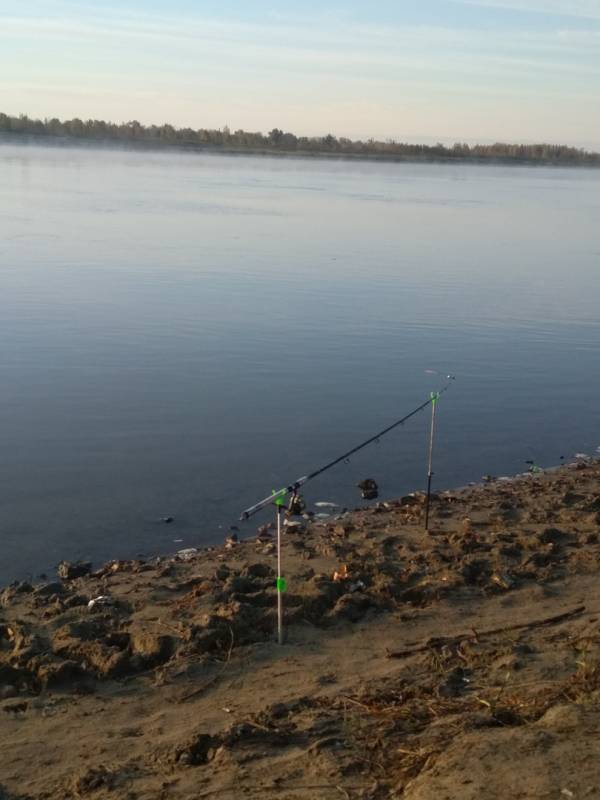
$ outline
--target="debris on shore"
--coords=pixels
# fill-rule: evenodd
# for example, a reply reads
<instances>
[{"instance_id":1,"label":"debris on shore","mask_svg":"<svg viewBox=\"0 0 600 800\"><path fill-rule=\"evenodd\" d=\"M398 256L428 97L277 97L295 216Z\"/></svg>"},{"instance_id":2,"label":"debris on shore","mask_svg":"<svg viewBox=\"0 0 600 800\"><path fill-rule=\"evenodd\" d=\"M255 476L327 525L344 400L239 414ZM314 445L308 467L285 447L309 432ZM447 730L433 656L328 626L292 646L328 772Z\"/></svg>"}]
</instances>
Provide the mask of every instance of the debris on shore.
<instances>
[{"instance_id":1,"label":"debris on shore","mask_svg":"<svg viewBox=\"0 0 600 800\"><path fill-rule=\"evenodd\" d=\"M284 527L285 621L287 640L282 647L274 642L277 600L276 551L268 524L251 541L230 533L224 548L186 548L169 557L111 562L95 570L89 562L60 563L57 579L39 585L17 581L0 592L0 797L15 800L51 798L187 798L191 797L368 798L498 798L521 792L523 796L585 797L586 787L600 786L595 730L600 722L600 462L587 458L549 472L535 472L432 496L429 534L423 533L424 494L416 493L331 518L318 515Z\"/></svg>"}]
</instances>

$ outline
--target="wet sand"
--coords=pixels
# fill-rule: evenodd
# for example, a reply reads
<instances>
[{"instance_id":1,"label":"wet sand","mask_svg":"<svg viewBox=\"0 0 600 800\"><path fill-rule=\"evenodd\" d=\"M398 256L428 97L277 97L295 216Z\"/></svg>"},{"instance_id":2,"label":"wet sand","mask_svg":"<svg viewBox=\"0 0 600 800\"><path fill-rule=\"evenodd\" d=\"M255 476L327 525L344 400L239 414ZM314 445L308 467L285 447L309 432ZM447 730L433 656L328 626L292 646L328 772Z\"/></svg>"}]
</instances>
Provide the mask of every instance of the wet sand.
<instances>
[{"instance_id":1,"label":"wet sand","mask_svg":"<svg viewBox=\"0 0 600 800\"><path fill-rule=\"evenodd\" d=\"M337 519L303 521L303 530L284 534L286 642L276 644L275 547L269 536L187 554L144 561L113 562L78 578L67 565L64 579L41 585L13 584L0 593L0 799L99 798L361 798L578 798L600 796L600 581L600 462L584 460L555 470L435 495L429 534L423 531L423 496L418 494L343 514Z\"/></svg>"}]
</instances>

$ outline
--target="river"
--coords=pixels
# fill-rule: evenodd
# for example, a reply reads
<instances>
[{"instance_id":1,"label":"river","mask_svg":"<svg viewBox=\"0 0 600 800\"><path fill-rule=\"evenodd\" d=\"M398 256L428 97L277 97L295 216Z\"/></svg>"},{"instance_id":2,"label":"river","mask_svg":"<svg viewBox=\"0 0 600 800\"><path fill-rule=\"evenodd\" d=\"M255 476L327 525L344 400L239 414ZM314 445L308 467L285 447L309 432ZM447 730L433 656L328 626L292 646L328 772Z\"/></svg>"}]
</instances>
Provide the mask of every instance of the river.
<instances>
[{"instance_id":1,"label":"river","mask_svg":"<svg viewBox=\"0 0 600 800\"><path fill-rule=\"evenodd\" d=\"M578 168L376 163L287 158L153 153L8 144L0 146L0 582L49 572L61 558L94 560L165 553L222 540L243 509L271 491L330 460L420 404L452 374L457 378L438 406L434 487L450 487L527 469L527 460L544 467L570 460L577 451L597 456L600 434L597 397L600 389L600 171ZM307 502L328 501L351 507L361 504L357 481L372 476L385 499L425 486L428 416L427 411L306 487ZM244 537L270 517L266 512L239 526Z\"/></svg>"}]
</instances>

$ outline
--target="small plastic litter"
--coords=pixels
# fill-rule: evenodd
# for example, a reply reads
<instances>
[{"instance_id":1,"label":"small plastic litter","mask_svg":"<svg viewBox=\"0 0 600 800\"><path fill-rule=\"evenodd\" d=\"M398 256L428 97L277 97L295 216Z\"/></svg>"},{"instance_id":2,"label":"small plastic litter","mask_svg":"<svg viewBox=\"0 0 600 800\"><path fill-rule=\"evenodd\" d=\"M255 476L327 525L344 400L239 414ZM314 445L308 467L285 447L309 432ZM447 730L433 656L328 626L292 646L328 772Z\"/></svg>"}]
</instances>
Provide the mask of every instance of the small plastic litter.
<instances>
[{"instance_id":1,"label":"small plastic litter","mask_svg":"<svg viewBox=\"0 0 600 800\"><path fill-rule=\"evenodd\" d=\"M350 593L351 593L364 590L366 587L365 583L361 580L359 580L349 585L348 589Z\"/></svg>"},{"instance_id":2,"label":"small plastic litter","mask_svg":"<svg viewBox=\"0 0 600 800\"><path fill-rule=\"evenodd\" d=\"M511 589L514 585L514 581L505 573L494 573L491 577L491 581L502 589L507 590Z\"/></svg>"},{"instance_id":3,"label":"small plastic litter","mask_svg":"<svg viewBox=\"0 0 600 800\"><path fill-rule=\"evenodd\" d=\"M336 582L347 580L349 577L348 569L346 564L342 564L340 568L333 573L333 581Z\"/></svg>"},{"instance_id":4,"label":"small plastic litter","mask_svg":"<svg viewBox=\"0 0 600 800\"><path fill-rule=\"evenodd\" d=\"M190 561L198 552L197 548L185 548L180 550L176 554L176 558L185 561Z\"/></svg>"},{"instance_id":5,"label":"small plastic litter","mask_svg":"<svg viewBox=\"0 0 600 800\"><path fill-rule=\"evenodd\" d=\"M112 605L112 600L109 596L105 595L101 595L90 600L87 605L88 610L91 610L97 607L104 607Z\"/></svg>"},{"instance_id":6,"label":"small plastic litter","mask_svg":"<svg viewBox=\"0 0 600 800\"><path fill-rule=\"evenodd\" d=\"M332 502L326 501L319 501L315 503L315 507L322 508L339 508L338 504Z\"/></svg>"}]
</instances>

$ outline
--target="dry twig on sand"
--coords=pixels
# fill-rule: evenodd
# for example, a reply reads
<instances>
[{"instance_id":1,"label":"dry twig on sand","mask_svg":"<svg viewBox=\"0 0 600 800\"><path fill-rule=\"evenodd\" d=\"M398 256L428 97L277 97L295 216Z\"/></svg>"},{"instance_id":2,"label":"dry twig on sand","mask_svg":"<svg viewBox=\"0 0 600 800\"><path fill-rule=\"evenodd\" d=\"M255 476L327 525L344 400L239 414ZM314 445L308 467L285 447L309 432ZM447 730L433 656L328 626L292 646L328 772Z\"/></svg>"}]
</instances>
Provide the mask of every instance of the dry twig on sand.
<instances>
[{"instance_id":1,"label":"dry twig on sand","mask_svg":"<svg viewBox=\"0 0 600 800\"><path fill-rule=\"evenodd\" d=\"M387 649L387 658L402 658L432 649L438 649L445 646L458 644L465 639L479 640L484 637L521 629L541 627L546 625L557 624L585 612L585 606L579 606L569 611L541 619L480 631L474 629L470 632L460 634L450 637L434 637L424 644L416 647L394 651Z\"/></svg>"}]
</instances>

